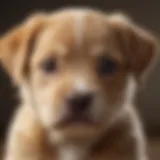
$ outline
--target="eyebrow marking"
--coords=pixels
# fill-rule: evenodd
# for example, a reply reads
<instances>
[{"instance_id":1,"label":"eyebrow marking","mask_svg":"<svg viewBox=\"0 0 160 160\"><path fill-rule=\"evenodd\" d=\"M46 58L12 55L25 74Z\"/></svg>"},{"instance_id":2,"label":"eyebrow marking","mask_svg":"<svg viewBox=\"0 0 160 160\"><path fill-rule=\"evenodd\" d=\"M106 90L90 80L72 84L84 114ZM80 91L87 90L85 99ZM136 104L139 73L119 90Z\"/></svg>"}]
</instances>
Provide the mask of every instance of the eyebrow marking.
<instances>
[{"instance_id":1,"label":"eyebrow marking","mask_svg":"<svg viewBox=\"0 0 160 160\"><path fill-rule=\"evenodd\" d=\"M60 54L60 55L65 56L68 52L68 51L66 47L59 44L56 44L56 49L54 50Z\"/></svg>"},{"instance_id":2,"label":"eyebrow marking","mask_svg":"<svg viewBox=\"0 0 160 160\"><path fill-rule=\"evenodd\" d=\"M90 49L90 53L95 56L99 55L100 54L101 54L106 51L105 47L101 45L96 45L98 46L92 46L94 47Z\"/></svg>"}]
</instances>

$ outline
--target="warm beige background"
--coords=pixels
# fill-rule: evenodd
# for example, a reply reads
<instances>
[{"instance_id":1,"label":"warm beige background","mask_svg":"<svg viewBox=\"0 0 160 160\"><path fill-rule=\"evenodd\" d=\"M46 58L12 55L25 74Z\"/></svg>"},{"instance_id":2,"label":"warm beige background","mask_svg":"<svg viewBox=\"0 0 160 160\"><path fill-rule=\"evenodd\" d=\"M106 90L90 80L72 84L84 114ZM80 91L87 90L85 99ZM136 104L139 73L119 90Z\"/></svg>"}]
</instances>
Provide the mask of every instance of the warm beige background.
<instances>
[{"instance_id":1,"label":"warm beige background","mask_svg":"<svg viewBox=\"0 0 160 160\"><path fill-rule=\"evenodd\" d=\"M152 31L159 37L160 31L160 1L158 0L146 1L148 0L102 0L65 0L33 0L29 1L25 0L13 0L15 1L7 0L1 0L0 7L0 33L2 33L25 18L29 14L35 11L40 10L51 10L60 6L75 4L79 4L92 6L96 7L101 8L107 11L121 10L125 12L135 19L138 22L144 26ZM160 70L160 60L156 67L154 71L149 78L145 88L143 88L138 96L138 107L147 128L150 133L158 134L160 135L160 119ZM12 115L16 101L15 100L15 93L11 89L8 77L0 69L0 102L1 106L0 115L0 131L2 134L5 127L6 127L11 115Z\"/></svg>"}]
</instances>

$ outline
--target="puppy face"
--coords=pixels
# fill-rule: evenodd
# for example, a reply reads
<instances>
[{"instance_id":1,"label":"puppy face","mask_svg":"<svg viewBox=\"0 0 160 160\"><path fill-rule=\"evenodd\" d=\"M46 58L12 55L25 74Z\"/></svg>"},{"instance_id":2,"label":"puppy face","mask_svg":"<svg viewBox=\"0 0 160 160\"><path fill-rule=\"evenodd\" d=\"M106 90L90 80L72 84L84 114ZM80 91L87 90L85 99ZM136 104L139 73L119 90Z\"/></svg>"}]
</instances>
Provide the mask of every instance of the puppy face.
<instances>
[{"instance_id":1,"label":"puppy face","mask_svg":"<svg viewBox=\"0 0 160 160\"><path fill-rule=\"evenodd\" d=\"M17 83L25 92L23 96L25 103L30 102L36 110L36 114L39 116L40 120L44 126L55 139L71 139L95 137L105 130L110 121L123 107L128 98L126 96L129 79L131 74L138 80L150 63L156 51L156 45L154 39L148 34L127 20L124 16L116 15L106 15L97 11L75 9L77 10L67 10L59 11L55 13L47 15L36 15L10 33L1 38L0 47L1 58L5 67L13 77Z\"/></svg>"}]
</instances>

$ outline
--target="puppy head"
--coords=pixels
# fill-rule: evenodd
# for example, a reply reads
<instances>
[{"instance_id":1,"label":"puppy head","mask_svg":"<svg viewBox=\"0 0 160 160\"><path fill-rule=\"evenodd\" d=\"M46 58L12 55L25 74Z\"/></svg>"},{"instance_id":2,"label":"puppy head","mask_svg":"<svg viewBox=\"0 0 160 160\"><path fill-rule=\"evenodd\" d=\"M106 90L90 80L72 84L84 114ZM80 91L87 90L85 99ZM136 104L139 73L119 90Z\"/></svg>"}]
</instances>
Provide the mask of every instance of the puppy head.
<instances>
[{"instance_id":1,"label":"puppy head","mask_svg":"<svg viewBox=\"0 0 160 160\"><path fill-rule=\"evenodd\" d=\"M117 14L110 15L92 10L78 9L58 11L52 14L44 15L38 15L34 16L12 31L2 37L0 41L0 57L3 64L15 81L26 93L22 95L26 104L29 100L34 107L42 123L53 137L59 140L66 139L70 139L93 138L106 129L111 119L121 110L128 99L126 95L130 76L131 74L136 79L140 79L150 65L156 53L157 47L155 39L151 35L128 20L125 16Z\"/></svg>"}]
</instances>

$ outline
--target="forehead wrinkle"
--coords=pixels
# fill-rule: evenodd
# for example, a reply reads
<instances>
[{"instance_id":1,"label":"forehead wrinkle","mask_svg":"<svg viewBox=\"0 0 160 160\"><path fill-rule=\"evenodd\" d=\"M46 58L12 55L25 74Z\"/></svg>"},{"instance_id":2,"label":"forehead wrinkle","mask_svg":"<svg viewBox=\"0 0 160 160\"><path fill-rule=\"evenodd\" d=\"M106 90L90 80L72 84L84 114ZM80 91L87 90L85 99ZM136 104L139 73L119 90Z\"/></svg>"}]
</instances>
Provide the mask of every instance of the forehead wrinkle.
<instances>
[{"instance_id":1,"label":"forehead wrinkle","mask_svg":"<svg viewBox=\"0 0 160 160\"><path fill-rule=\"evenodd\" d=\"M82 45L83 39L83 35L84 31L83 33L85 18L86 12L78 12L75 16L75 41L78 48L80 48Z\"/></svg>"}]
</instances>

